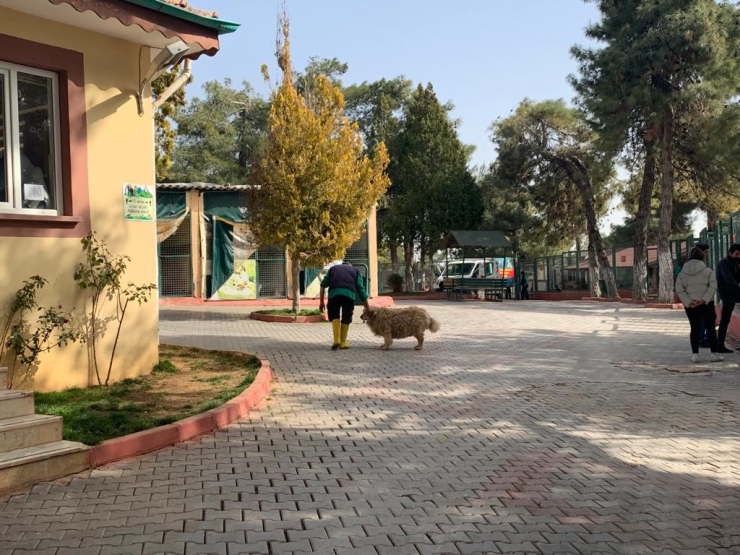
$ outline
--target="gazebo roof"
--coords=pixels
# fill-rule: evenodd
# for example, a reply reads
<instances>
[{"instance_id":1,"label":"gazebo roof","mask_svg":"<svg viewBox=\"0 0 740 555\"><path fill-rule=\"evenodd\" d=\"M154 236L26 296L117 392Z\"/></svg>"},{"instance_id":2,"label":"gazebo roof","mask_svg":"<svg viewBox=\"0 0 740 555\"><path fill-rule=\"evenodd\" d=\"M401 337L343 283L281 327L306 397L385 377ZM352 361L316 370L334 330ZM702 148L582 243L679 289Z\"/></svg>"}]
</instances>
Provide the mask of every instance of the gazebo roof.
<instances>
[{"instance_id":1,"label":"gazebo roof","mask_svg":"<svg viewBox=\"0 0 740 555\"><path fill-rule=\"evenodd\" d=\"M446 238L443 244L443 249L454 248L472 247L485 248L511 248L511 244L502 231L461 231L451 231Z\"/></svg>"}]
</instances>

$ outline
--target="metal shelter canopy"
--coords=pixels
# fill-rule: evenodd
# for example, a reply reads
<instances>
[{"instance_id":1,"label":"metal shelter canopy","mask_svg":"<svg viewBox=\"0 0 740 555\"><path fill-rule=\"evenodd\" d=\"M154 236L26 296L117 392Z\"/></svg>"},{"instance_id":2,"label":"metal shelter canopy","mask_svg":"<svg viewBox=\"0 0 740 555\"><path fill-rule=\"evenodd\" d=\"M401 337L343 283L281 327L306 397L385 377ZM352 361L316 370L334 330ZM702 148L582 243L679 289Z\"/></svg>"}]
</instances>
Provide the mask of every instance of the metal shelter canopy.
<instances>
[{"instance_id":1,"label":"metal shelter canopy","mask_svg":"<svg viewBox=\"0 0 740 555\"><path fill-rule=\"evenodd\" d=\"M470 258L465 252L469 250L482 251L483 264L482 268L483 276L473 276L476 277L489 277L486 262L488 258L494 258L486 256L486 251L492 250L495 251L503 250L504 258L510 250L514 252L511 244L502 231L458 230L454 230L448 233L441 247L445 250L445 275L449 276L448 270L450 262L449 255L451 249L462 249L462 265L461 270L464 270L466 258ZM439 284L443 289L443 281ZM459 277L466 277L462 275Z\"/></svg>"},{"instance_id":2,"label":"metal shelter canopy","mask_svg":"<svg viewBox=\"0 0 740 555\"><path fill-rule=\"evenodd\" d=\"M491 248L496 249L500 248L509 249L513 247L502 231L451 231L446 238L442 246L443 249L460 248L481 248L486 249Z\"/></svg>"}]
</instances>

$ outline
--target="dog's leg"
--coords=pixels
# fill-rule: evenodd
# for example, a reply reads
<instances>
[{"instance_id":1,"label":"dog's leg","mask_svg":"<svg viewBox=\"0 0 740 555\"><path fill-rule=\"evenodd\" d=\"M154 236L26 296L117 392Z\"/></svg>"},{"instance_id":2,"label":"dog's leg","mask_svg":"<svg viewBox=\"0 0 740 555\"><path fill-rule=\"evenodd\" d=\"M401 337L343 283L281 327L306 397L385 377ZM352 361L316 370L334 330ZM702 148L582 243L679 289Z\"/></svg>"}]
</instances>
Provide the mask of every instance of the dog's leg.
<instances>
[{"instance_id":1,"label":"dog's leg","mask_svg":"<svg viewBox=\"0 0 740 555\"><path fill-rule=\"evenodd\" d=\"M387 350L391 347L393 340L392 341L392 336L389 334L383 336L384 338L384 343L381 347L382 350Z\"/></svg>"},{"instance_id":2,"label":"dog's leg","mask_svg":"<svg viewBox=\"0 0 740 555\"><path fill-rule=\"evenodd\" d=\"M415 335L415 336L418 342L419 343L415 346L415 350L421 350L423 345L424 339L424 334L422 333Z\"/></svg>"}]
</instances>

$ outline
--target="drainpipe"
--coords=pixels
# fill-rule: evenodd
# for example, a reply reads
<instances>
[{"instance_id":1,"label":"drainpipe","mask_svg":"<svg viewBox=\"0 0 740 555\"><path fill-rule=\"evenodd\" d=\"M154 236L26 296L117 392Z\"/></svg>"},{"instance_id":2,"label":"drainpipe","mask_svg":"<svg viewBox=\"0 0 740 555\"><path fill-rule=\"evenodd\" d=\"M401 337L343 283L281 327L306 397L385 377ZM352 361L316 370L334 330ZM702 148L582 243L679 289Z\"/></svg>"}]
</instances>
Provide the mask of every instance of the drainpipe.
<instances>
[{"instance_id":1,"label":"drainpipe","mask_svg":"<svg viewBox=\"0 0 740 555\"><path fill-rule=\"evenodd\" d=\"M183 71L168 88L164 90L160 96L152 103L155 110L159 109L163 103L167 101L176 91L189 82L192 77L191 68L191 59L185 59L184 64Z\"/></svg>"}]
</instances>

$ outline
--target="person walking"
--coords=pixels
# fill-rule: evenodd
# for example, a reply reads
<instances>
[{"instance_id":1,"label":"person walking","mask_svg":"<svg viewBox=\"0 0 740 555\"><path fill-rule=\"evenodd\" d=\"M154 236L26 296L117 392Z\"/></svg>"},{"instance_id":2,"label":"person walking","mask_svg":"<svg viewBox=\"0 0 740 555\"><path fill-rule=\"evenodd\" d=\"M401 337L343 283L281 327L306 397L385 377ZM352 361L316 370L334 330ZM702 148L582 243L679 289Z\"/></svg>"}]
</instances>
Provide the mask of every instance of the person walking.
<instances>
[{"instance_id":1,"label":"person walking","mask_svg":"<svg viewBox=\"0 0 740 555\"><path fill-rule=\"evenodd\" d=\"M350 348L347 339L349 327L352 321L355 302L358 298L362 301L365 309L368 313L372 312L368 302L368 294L365 288L363 278L358 269L345 262L331 267L320 283L320 298L319 309L323 314L324 308L328 309L328 318L332 325L333 337L332 350ZM325 303L325 291L328 287L328 307Z\"/></svg>"},{"instance_id":2,"label":"person walking","mask_svg":"<svg viewBox=\"0 0 740 555\"><path fill-rule=\"evenodd\" d=\"M692 352L691 360L695 363L699 362L699 346L701 322L705 325L710 346L712 363L724 360L717 351L717 339L715 325L716 314L713 300L717 285L715 273L712 269L708 268L704 261L704 252L699 248L695 247L690 252L689 259L684 265L676 280L676 293L684 306L690 325L690 341Z\"/></svg>"},{"instance_id":3,"label":"person walking","mask_svg":"<svg viewBox=\"0 0 740 555\"><path fill-rule=\"evenodd\" d=\"M740 250L740 244L732 244L728 251L728 256L724 258L718 263L716 272L717 284L717 290L722 303L721 316L717 339L719 353L732 353L734 350L727 348L725 344L728 329L736 303L740 301Z\"/></svg>"}]
</instances>

